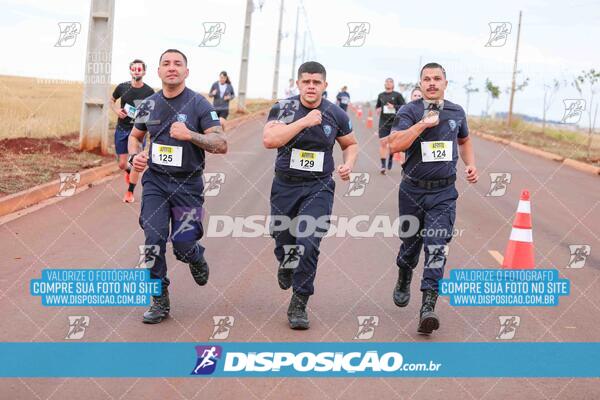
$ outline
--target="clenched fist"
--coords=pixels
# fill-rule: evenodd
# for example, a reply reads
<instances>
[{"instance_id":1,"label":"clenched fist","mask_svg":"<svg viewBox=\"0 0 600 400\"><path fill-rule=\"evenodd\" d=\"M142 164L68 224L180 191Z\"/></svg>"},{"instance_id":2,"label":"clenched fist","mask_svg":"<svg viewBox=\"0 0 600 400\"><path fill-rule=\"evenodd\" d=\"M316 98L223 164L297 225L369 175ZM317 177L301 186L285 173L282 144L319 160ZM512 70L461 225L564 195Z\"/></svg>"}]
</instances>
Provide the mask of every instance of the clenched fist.
<instances>
[{"instance_id":1,"label":"clenched fist","mask_svg":"<svg viewBox=\"0 0 600 400\"><path fill-rule=\"evenodd\" d=\"M303 118L305 122L306 127L309 128L318 125L320 125L322 121L322 115L320 111L316 109L311 111Z\"/></svg>"},{"instance_id":2,"label":"clenched fist","mask_svg":"<svg viewBox=\"0 0 600 400\"><path fill-rule=\"evenodd\" d=\"M350 179L350 174L352 171L351 167L345 164L344 164L337 166L337 172L341 179L345 181Z\"/></svg>"},{"instance_id":3,"label":"clenched fist","mask_svg":"<svg viewBox=\"0 0 600 400\"><path fill-rule=\"evenodd\" d=\"M139 172L139 173L143 172L147 164L148 158L148 154L145 150L135 156L132 161L132 165L135 171Z\"/></svg>"},{"instance_id":4,"label":"clenched fist","mask_svg":"<svg viewBox=\"0 0 600 400\"><path fill-rule=\"evenodd\" d=\"M477 168L473 165L467 165L465 169L465 173L467 181L472 184L477 182L478 180L478 173Z\"/></svg>"},{"instance_id":5,"label":"clenched fist","mask_svg":"<svg viewBox=\"0 0 600 400\"><path fill-rule=\"evenodd\" d=\"M191 140L192 136L190 131L183 122L175 122L171 125L170 130L170 137L179 140L183 141L187 141Z\"/></svg>"},{"instance_id":6,"label":"clenched fist","mask_svg":"<svg viewBox=\"0 0 600 400\"><path fill-rule=\"evenodd\" d=\"M435 111L429 111L424 117L421 122L423 124L428 128L438 125L439 121L439 112Z\"/></svg>"}]
</instances>

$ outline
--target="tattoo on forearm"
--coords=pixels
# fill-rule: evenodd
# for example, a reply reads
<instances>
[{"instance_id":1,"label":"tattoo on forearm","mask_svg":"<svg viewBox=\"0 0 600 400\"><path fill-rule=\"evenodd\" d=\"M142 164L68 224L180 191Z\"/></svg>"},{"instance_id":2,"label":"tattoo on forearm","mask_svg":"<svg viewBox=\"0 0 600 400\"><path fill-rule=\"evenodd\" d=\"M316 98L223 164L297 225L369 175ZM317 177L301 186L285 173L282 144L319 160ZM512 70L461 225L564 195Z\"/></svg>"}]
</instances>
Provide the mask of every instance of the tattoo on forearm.
<instances>
[{"instance_id":1,"label":"tattoo on forearm","mask_svg":"<svg viewBox=\"0 0 600 400\"><path fill-rule=\"evenodd\" d=\"M197 146L211 153L225 153L227 148L227 144L221 127L215 127L207 130L205 134L201 134L197 132L192 132L192 137L191 142Z\"/></svg>"}]
</instances>

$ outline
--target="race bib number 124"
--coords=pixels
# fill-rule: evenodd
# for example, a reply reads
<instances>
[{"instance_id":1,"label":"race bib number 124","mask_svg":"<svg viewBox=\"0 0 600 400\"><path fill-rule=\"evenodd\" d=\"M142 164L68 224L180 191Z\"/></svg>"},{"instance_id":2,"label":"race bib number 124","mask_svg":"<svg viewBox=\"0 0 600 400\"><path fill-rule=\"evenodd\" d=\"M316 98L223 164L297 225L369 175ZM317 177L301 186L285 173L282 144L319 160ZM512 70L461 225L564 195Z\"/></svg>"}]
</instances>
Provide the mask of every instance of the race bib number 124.
<instances>
[{"instance_id":1,"label":"race bib number 124","mask_svg":"<svg viewBox=\"0 0 600 400\"><path fill-rule=\"evenodd\" d=\"M422 162L452 161L453 151L453 141L430 141L428 142L421 142Z\"/></svg>"}]
</instances>

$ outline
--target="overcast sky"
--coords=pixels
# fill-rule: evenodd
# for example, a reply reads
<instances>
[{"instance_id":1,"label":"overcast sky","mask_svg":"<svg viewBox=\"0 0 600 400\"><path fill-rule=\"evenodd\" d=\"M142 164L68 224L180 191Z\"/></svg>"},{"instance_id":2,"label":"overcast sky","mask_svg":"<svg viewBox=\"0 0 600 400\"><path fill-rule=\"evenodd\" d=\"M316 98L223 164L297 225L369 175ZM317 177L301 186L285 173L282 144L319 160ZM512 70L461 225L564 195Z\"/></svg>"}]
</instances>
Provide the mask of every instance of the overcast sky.
<instances>
[{"instance_id":1,"label":"overcast sky","mask_svg":"<svg viewBox=\"0 0 600 400\"><path fill-rule=\"evenodd\" d=\"M523 11L518 81L530 78L530 85L516 95L514 111L536 116L542 115L544 86L556 79L571 81L583 69L600 68L598 45L600 41L600 2L588 0L560 1L504 1L492 2L442 1L304 0L307 20L302 13L298 49L300 57L305 26L309 27L313 41L307 43L308 57L324 64L328 72L329 92L334 95L342 85L347 85L353 101L373 99L383 88L383 81L388 76L402 82L417 82L420 63L435 61L445 65L450 83L446 98L464 105L466 97L463 87L470 75L480 91L471 96L470 114L479 114L485 107L484 81L488 78L504 91L491 110L498 112L508 110L508 96L503 89L510 87L519 10ZM174 1L131 1L117 0L115 14L112 83L128 80L128 62L134 58L142 58L148 65L147 82L156 87L160 86L156 71L159 55L165 48L178 48L188 55L190 72L188 87L206 92L221 70L227 70L237 91L239 75L245 5L244 0ZM75 80L83 80L90 2L73 0L32 1L0 0L3 11L0 16L1 51L0 74ZM280 0L265 0L262 8L254 11L250 51L248 97L271 98ZM294 29L298 0L286 0L283 22L284 38L282 42L279 96L291 76ZM58 22L79 22L83 28L72 47L54 47L60 35ZM217 47L198 47L204 36L203 22L225 22L225 31ZM490 34L489 23L508 22L513 26L504 46L486 47ZM361 47L343 47L349 36L349 22L367 22L370 28ZM564 110L562 100L580 97L570 85L559 90L549 112L549 118L560 120Z\"/></svg>"}]
</instances>

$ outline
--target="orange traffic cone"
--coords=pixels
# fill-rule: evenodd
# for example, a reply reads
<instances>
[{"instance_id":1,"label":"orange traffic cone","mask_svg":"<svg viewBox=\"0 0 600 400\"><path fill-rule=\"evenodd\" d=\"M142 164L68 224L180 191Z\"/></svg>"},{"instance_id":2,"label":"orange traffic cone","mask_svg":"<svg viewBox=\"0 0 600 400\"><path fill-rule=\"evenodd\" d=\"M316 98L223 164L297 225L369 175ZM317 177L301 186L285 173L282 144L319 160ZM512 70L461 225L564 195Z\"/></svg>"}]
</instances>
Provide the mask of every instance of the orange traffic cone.
<instances>
[{"instance_id":1,"label":"orange traffic cone","mask_svg":"<svg viewBox=\"0 0 600 400\"><path fill-rule=\"evenodd\" d=\"M370 129L373 128L373 114L372 109L369 108L368 114L366 122L366 128Z\"/></svg>"},{"instance_id":2,"label":"orange traffic cone","mask_svg":"<svg viewBox=\"0 0 600 400\"><path fill-rule=\"evenodd\" d=\"M358 108L357 112L357 116L359 119L362 118L362 108Z\"/></svg>"},{"instance_id":3,"label":"orange traffic cone","mask_svg":"<svg viewBox=\"0 0 600 400\"><path fill-rule=\"evenodd\" d=\"M502 267L508 269L535 269L534 258L534 250L532 236L532 224L530 200L530 196L529 191L523 190L520 197L516 214L508 244L506 249Z\"/></svg>"}]
</instances>

